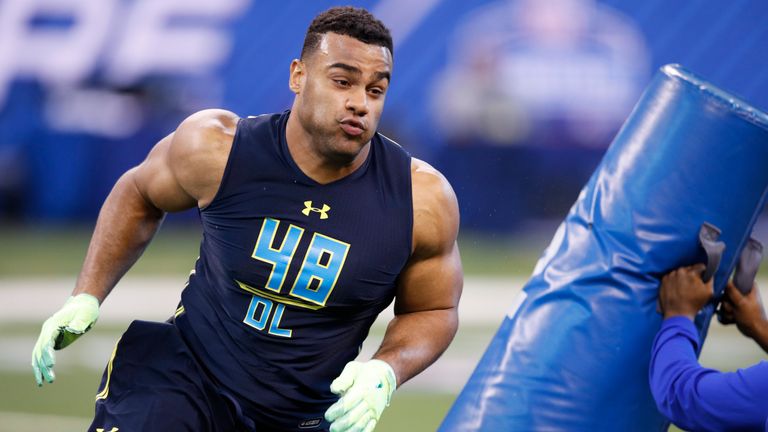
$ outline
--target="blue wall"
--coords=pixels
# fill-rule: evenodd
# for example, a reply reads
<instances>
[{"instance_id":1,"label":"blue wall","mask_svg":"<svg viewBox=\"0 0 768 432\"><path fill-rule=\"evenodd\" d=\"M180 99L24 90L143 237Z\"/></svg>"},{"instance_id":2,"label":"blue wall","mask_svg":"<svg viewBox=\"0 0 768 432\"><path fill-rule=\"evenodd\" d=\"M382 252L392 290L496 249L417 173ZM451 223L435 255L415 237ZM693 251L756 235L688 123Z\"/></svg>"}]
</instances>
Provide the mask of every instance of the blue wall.
<instances>
[{"instance_id":1,"label":"blue wall","mask_svg":"<svg viewBox=\"0 0 768 432\"><path fill-rule=\"evenodd\" d=\"M708 1L556 0L476 1L444 0L387 0L345 2L369 8L391 27L395 36L395 70L381 129L417 155L438 166L452 182L459 196L464 226L486 229L513 229L524 219L563 216L652 74L660 66L674 61L763 108L768 107L767 2L759 0ZM0 13L20 25L0 30L0 139L0 219L65 222L92 219L115 180L125 170L141 161L152 145L191 112L216 105L246 115L284 110L292 100L287 84L289 62L298 56L306 27L314 15L335 3L328 1L189 0L177 11L173 3L155 0L105 0L56 11L31 0L7 0L0 4ZM456 118L473 118L469 125L457 130Z\"/></svg>"}]
</instances>

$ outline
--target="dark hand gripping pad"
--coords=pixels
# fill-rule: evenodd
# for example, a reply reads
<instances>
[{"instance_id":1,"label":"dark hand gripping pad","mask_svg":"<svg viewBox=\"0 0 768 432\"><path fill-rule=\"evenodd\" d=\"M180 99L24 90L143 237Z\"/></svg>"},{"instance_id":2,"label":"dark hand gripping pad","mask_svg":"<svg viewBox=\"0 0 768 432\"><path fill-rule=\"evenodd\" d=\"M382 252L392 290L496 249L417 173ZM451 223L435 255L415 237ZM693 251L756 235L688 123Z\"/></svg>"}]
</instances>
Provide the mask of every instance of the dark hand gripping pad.
<instances>
[{"instance_id":1,"label":"dark hand gripping pad","mask_svg":"<svg viewBox=\"0 0 768 432\"><path fill-rule=\"evenodd\" d=\"M663 67L646 90L539 261L518 303L505 320L441 426L440 431L660 431L668 424L656 410L647 381L651 343L662 319L655 310L660 276L674 268L707 260L698 240L699 229L705 221L719 228L725 247L714 284L716 295L722 293L727 277L731 273L765 199L768 181L768 116L674 65ZM714 307L711 303L695 320L701 336L705 337Z\"/></svg>"}]
</instances>

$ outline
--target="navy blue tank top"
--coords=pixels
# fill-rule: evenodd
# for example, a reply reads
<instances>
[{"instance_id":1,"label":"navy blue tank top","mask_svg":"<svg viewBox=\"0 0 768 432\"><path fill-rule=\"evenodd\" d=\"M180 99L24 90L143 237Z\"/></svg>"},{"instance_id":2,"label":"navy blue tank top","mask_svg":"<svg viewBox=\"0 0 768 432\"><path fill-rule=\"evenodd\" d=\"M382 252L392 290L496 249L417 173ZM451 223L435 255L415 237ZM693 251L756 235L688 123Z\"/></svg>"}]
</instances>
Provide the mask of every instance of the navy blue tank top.
<instances>
[{"instance_id":1,"label":"navy blue tank top","mask_svg":"<svg viewBox=\"0 0 768 432\"><path fill-rule=\"evenodd\" d=\"M268 429L313 430L328 426L322 418L325 410L337 399L328 388L347 362L355 359L375 317L393 301L397 279L411 253L413 216L410 156L397 144L378 133L372 138L369 156L356 171L330 184L319 184L304 174L294 162L286 145L285 130L290 112L240 119L220 188L212 202L200 211L203 233L199 259L181 298L184 312L175 319L181 333L212 378L243 407L244 414Z\"/></svg>"}]
</instances>

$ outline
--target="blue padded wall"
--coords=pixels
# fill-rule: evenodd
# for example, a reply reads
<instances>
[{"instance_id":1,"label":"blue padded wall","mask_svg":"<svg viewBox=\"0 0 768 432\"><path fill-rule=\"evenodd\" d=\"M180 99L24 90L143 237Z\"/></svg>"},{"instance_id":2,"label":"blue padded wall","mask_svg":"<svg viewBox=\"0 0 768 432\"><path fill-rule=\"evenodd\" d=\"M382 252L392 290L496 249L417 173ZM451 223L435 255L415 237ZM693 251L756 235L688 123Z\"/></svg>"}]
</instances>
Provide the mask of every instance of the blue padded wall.
<instances>
[{"instance_id":1,"label":"blue padded wall","mask_svg":"<svg viewBox=\"0 0 768 432\"><path fill-rule=\"evenodd\" d=\"M586 431L647 431L664 429L668 423L656 410L647 381L651 343L662 319L655 309L660 276L674 268L706 260L696 237L704 221L720 228L726 249L715 279L715 291L719 296L763 205L768 185L768 116L676 65L666 65L655 76L540 259L517 304L505 319L479 364L440 427L441 431L528 431L551 430ZM704 338L715 306L711 304L697 316L697 327Z\"/></svg>"}]
</instances>

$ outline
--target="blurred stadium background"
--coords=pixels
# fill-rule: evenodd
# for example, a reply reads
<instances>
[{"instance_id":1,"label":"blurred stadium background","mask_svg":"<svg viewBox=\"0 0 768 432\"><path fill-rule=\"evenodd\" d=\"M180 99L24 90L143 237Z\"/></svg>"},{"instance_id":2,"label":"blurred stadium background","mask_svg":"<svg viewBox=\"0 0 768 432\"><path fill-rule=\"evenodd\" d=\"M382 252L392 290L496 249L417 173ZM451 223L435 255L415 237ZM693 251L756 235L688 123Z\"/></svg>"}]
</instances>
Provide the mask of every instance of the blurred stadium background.
<instances>
[{"instance_id":1,"label":"blurred stadium background","mask_svg":"<svg viewBox=\"0 0 768 432\"><path fill-rule=\"evenodd\" d=\"M187 115L202 108L223 107L244 116L287 109L292 99L286 83L289 61L298 56L306 26L316 13L338 3L329 1L189 0L3 0L0 4L0 377L0 431L83 430L91 413L93 397L112 345L132 318L163 320L173 311L188 272L197 256L198 226L195 211L171 216L149 250L106 302L98 325L89 336L59 354L56 384L37 389L27 364L41 322L61 305L75 281L100 204L119 175L142 159L152 145ZM768 4L763 0L638 1L626 0L381 0L341 2L367 7L391 28L395 41L395 70L381 129L415 155L437 166L451 181L459 197L462 216L461 246L467 278L461 312L462 326L454 344L434 366L399 390L377 431L434 430L474 366L546 244L656 68L675 61L762 108L768 107ZM763 353L733 330L714 323L702 359L709 366L731 370L765 357ZM375 326L362 356L371 353L383 333L382 320ZM762 217L755 234L759 240L768 241L768 226Z\"/></svg>"}]
</instances>

